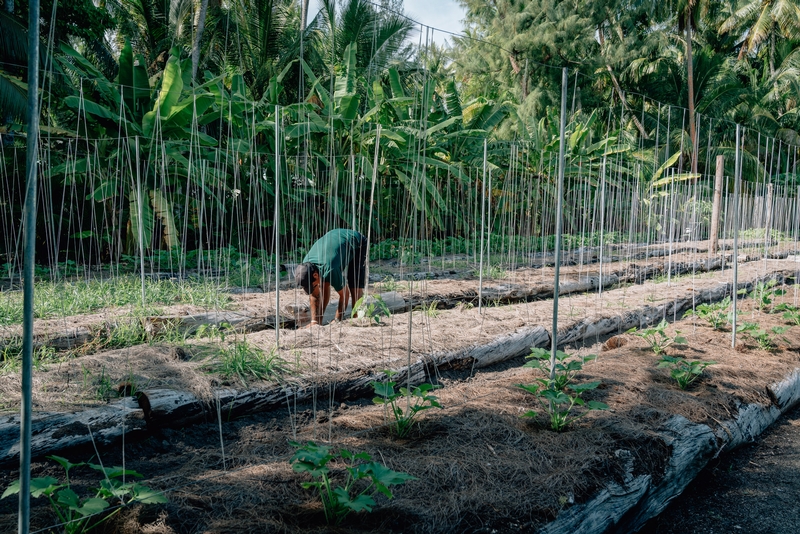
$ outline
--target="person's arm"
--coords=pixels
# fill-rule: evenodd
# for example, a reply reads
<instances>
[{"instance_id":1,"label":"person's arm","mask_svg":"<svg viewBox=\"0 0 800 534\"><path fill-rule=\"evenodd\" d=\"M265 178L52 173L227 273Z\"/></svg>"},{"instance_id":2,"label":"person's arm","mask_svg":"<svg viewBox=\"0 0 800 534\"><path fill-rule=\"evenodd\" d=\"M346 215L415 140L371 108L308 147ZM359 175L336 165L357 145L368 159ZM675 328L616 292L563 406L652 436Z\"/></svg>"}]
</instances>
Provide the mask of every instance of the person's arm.
<instances>
[{"instance_id":1,"label":"person's arm","mask_svg":"<svg viewBox=\"0 0 800 534\"><path fill-rule=\"evenodd\" d=\"M318 310L318 314L316 320L322 326L326 308L327 309L330 299L331 287L331 283L323 281L321 284L321 300L321 306Z\"/></svg>"},{"instance_id":2,"label":"person's arm","mask_svg":"<svg viewBox=\"0 0 800 534\"><path fill-rule=\"evenodd\" d=\"M338 291L339 299L337 310L335 317L336 320L339 321L343 319L345 310L346 310L348 304L349 294L349 289L346 284L342 290Z\"/></svg>"},{"instance_id":3,"label":"person's arm","mask_svg":"<svg viewBox=\"0 0 800 534\"><path fill-rule=\"evenodd\" d=\"M310 325L321 325L323 321L325 309L326 309L330 299L330 283L322 281L320 284L319 290L312 292L309 296L309 302L311 313L311 321Z\"/></svg>"}]
</instances>

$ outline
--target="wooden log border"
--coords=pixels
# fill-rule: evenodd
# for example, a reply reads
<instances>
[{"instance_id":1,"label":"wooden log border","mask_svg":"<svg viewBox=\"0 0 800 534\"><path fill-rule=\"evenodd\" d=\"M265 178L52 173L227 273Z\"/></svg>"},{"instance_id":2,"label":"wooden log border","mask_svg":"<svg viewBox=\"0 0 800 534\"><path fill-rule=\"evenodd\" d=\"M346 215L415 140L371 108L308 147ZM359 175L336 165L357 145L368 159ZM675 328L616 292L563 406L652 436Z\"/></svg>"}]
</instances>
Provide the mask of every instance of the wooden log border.
<instances>
[{"instance_id":1,"label":"wooden log border","mask_svg":"<svg viewBox=\"0 0 800 534\"><path fill-rule=\"evenodd\" d=\"M673 416L656 432L671 451L664 475L658 484L653 484L651 474L633 476L633 458L626 465L628 475L622 484L610 483L587 502L566 509L540 531L541 534L588 534L637 532L648 521L662 512L673 498L677 497L709 462L724 450L730 450L752 441L781 416L800 402L800 368L795 368L783 381L766 386L773 401L771 405L751 404L740 405L736 419L724 421L715 429L703 424L692 423L681 416Z\"/></svg>"}]
</instances>

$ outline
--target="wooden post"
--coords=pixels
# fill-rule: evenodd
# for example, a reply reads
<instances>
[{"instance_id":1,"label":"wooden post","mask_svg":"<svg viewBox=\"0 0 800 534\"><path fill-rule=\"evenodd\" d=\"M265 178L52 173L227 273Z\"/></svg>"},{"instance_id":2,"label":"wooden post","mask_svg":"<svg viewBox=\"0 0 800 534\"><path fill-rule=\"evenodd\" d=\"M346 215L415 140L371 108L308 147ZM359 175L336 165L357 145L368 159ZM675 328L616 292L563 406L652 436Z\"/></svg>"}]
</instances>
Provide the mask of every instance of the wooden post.
<instances>
[{"instance_id":1,"label":"wooden post","mask_svg":"<svg viewBox=\"0 0 800 534\"><path fill-rule=\"evenodd\" d=\"M724 170L724 156L718 155L716 159L716 168L714 192L712 213L710 234L709 255L710 257L716 254L718 250L719 219L720 215L721 193Z\"/></svg>"},{"instance_id":2,"label":"wooden post","mask_svg":"<svg viewBox=\"0 0 800 534\"><path fill-rule=\"evenodd\" d=\"M768 238L772 223L772 212L773 202L774 188L774 184L771 183L767 184L767 189L765 203L766 203L765 210L766 214L765 219L765 238Z\"/></svg>"}]
</instances>

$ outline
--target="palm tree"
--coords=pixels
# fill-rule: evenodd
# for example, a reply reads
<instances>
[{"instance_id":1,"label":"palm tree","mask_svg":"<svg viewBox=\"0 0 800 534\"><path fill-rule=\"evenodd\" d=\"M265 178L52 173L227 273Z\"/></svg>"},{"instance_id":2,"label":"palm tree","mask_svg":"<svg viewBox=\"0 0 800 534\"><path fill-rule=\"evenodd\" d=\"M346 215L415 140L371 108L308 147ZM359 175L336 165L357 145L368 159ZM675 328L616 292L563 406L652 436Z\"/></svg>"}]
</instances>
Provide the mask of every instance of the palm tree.
<instances>
[{"instance_id":1,"label":"palm tree","mask_svg":"<svg viewBox=\"0 0 800 534\"><path fill-rule=\"evenodd\" d=\"M316 52L320 61L327 66L328 73L332 71L335 65L343 56L345 50L351 43L355 43L357 52L356 69L361 73L366 74L368 79L407 56L408 48L404 43L411 33L412 26L410 21L396 12L378 12L369 0L345 0L337 12L335 0L322 0L321 10L311 25L325 35L318 43Z\"/></svg>"},{"instance_id":2,"label":"palm tree","mask_svg":"<svg viewBox=\"0 0 800 534\"><path fill-rule=\"evenodd\" d=\"M775 75L775 36L779 35L784 38L794 39L800 36L800 8L795 0L739 0L737 9L723 22L719 29L720 33L736 32L744 36L739 53L738 59L743 59L746 54L756 52L765 41L769 41L769 59L770 75Z\"/></svg>"}]
</instances>

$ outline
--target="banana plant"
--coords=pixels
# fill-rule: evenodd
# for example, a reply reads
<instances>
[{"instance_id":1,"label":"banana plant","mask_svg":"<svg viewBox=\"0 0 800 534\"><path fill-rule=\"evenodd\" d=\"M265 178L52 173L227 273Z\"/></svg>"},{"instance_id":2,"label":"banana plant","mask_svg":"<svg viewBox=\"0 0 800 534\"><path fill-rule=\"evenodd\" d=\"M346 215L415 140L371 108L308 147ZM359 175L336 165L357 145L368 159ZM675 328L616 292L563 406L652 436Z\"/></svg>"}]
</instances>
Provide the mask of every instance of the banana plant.
<instances>
[{"instance_id":1,"label":"banana plant","mask_svg":"<svg viewBox=\"0 0 800 534\"><path fill-rule=\"evenodd\" d=\"M220 209L224 210L223 200L227 186L224 182L224 172L202 162L215 160L217 140L200 129L226 117L219 109L229 110L229 116L235 116L236 107L248 107L226 91L221 77L207 77L207 82L191 87L190 58L180 62L177 49L173 49L156 87L152 87L141 55L135 55L127 41L120 53L118 78L112 82L79 53L68 46L62 45L63 56L62 67L77 80L81 80L78 94L64 99L65 106L77 120L79 135L90 138L117 138L118 142L99 142L52 169L53 175L71 177L88 176L95 185L88 198L104 205L107 212L113 211L120 198L126 198L123 217L125 247L117 253L151 249L156 219L161 222L163 246L170 249L179 247L175 216L186 203L184 198L168 194L167 190L195 187ZM104 232L110 245L114 235L123 238L121 227ZM101 165L97 162L114 162L114 165ZM207 169L209 173L201 174L197 169Z\"/></svg>"}]
</instances>

